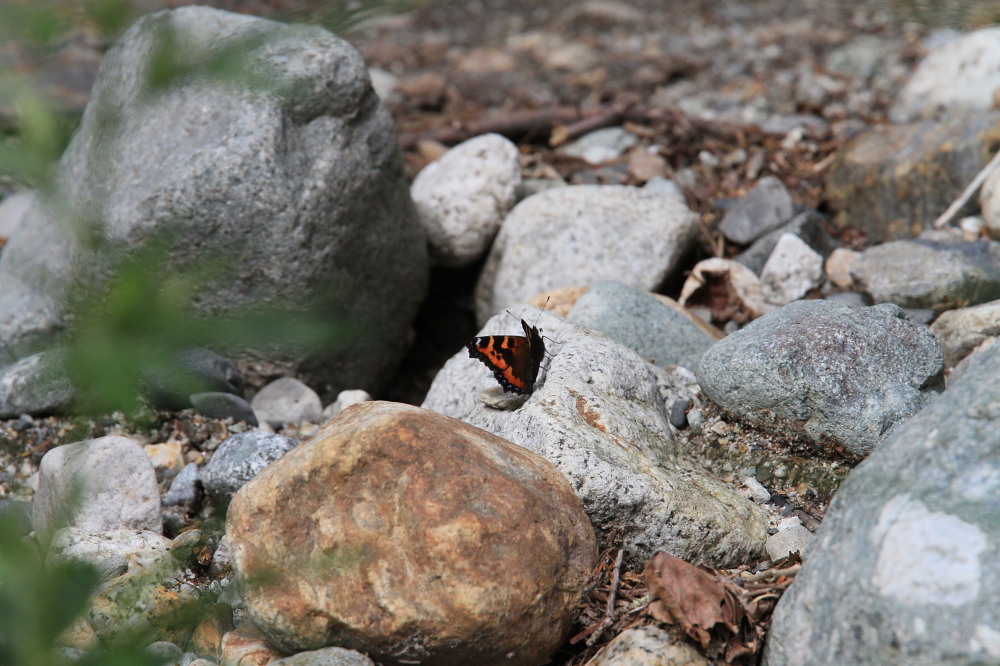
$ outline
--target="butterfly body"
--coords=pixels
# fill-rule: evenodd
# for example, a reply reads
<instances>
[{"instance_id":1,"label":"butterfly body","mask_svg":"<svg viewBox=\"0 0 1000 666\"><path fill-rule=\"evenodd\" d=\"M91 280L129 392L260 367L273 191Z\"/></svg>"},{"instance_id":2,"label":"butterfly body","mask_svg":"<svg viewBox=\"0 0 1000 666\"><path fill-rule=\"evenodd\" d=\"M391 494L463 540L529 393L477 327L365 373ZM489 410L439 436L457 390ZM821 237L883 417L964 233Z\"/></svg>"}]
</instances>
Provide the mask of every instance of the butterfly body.
<instances>
[{"instance_id":1,"label":"butterfly body","mask_svg":"<svg viewBox=\"0 0 1000 666\"><path fill-rule=\"evenodd\" d=\"M476 337L466 344L470 357L480 360L493 372L494 376L504 391L520 394L531 394L546 350L539 329L528 325L522 318L521 323L526 336L501 335Z\"/></svg>"}]
</instances>

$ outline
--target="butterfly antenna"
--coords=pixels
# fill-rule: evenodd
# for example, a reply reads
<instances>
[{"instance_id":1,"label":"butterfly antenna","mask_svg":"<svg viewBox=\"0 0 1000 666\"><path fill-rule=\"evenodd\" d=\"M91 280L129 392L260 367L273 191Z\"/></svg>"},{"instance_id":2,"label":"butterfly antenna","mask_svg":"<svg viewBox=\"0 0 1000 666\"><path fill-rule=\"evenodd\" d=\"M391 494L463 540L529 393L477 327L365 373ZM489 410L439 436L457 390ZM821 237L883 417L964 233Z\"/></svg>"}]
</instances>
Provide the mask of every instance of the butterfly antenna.
<instances>
[{"instance_id":1,"label":"butterfly antenna","mask_svg":"<svg viewBox=\"0 0 1000 666\"><path fill-rule=\"evenodd\" d=\"M537 324L537 322L541 315L544 310L545 310L550 299L550 297L547 297L545 302L539 312L536 316L536 318L532 325L534 328Z\"/></svg>"}]
</instances>

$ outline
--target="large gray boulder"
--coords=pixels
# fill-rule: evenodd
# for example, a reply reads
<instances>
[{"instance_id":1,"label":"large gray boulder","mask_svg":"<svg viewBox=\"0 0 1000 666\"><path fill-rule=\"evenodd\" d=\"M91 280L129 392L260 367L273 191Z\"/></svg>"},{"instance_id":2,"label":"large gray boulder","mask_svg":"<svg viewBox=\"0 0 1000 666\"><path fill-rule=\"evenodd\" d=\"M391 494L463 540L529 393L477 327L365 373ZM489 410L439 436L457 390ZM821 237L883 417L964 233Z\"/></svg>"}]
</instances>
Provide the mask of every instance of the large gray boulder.
<instances>
[{"instance_id":1,"label":"large gray boulder","mask_svg":"<svg viewBox=\"0 0 1000 666\"><path fill-rule=\"evenodd\" d=\"M906 423L848 477L834 499L800 573L778 605L772 621L765 661L770 666L855 664L859 665L904 664L915 665L1000 663L1000 523L996 520L1000 483L996 462L1000 454L1000 384L1000 345L982 354L978 365L946 390L936 401Z\"/></svg>"},{"instance_id":2,"label":"large gray boulder","mask_svg":"<svg viewBox=\"0 0 1000 666\"><path fill-rule=\"evenodd\" d=\"M630 349L601 334L568 322L553 314L522 305L510 309L514 316L532 322L538 320L546 350L541 372L528 401L504 403L491 397L499 389L489 369L463 350L447 362L434 380L422 407L455 417L504 438L552 461L571 482L593 524L604 536L614 531L623 534L626 552L640 560L662 549L682 558L720 566L744 563L762 555L767 527L766 516L758 507L686 457L669 422L667 396L677 390L669 376ZM521 326L505 312L491 319L484 329L485 334L506 333Z\"/></svg>"},{"instance_id":3,"label":"large gray boulder","mask_svg":"<svg viewBox=\"0 0 1000 666\"><path fill-rule=\"evenodd\" d=\"M505 308L528 299L541 292L562 287L587 285L613 279L640 290L656 290L679 266L682 258L696 240L699 219L687 206L671 196L659 192L618 185L576 185L545 190L528 197L515 206L505 218L478 280L475 295L477 321L482 323Z\"/></svg>"},{"instance_id":4,"label":"large gray boulder","mask_svg":"<svg viewBox=\"0 0 1000 666\"><path fill-rule=\"evenodd\" d=\"M17 358L26 339L65 326L67 314L62 296L70 275L67 257L78 257L77 268L98 263L74 232L95 231L108 242L100 248L133 249L169 230L173 234L165 262L167 272L226 268L196 299L199 311L211 313L281 305L322 292L318 315L350 320L365 327L364 343L330 352L319 365L295 351L282 361L288 372L302 370L342 388L367 387L384 379L404 350L395 342L414 314L426 289L428 265L424 237L409 196L393 122L373 91L361 55L347 43L319 27L283 24L202 7L186 7L144 16L108 51L79 130L59 163L58 180L60 200L28 212L42 218L12 238L0 261L0 357ZM272 349L249 349L273 358Z\"/></svg>"},{"instance_id":5,"label":"large gray boulder","mask_svg":"<svg viewBox=\"0 0 1000 666\"><path fill-rule=\"evenodd\" d=\"M908 321L898 306L853 307L829 301L809 300L795 302L762 317L712 346L702 357L698 375L706 397L733 414L763 427L774 427L774 423L784 421L785 427L819 443L831 439L856 455L867 455L878 445L890 429L916 412L937 395L942 367L942 350L928 329Z\"/></svg>"}]
</instances>

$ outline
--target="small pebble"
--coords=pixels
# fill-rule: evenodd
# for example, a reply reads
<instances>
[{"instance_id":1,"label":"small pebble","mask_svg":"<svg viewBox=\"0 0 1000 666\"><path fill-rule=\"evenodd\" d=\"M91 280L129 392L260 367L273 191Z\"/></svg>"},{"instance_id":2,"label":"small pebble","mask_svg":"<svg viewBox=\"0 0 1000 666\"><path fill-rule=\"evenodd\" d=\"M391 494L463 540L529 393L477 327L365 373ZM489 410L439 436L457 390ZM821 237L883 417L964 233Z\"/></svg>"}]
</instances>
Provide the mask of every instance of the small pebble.
<instances>
[{"instance_id":1,"label":"small pebble","mask_svg":"<svg viewBox=\"0 0 1000 666\"><path fill-rule=\"evenodd\" d=\"M687 413L691 406L691 401L686 399L674 401L670 408L669 419L671 424L678 429L682 429L688 426L688 417Z\"/></svg>"},{"instance_id":2,"label":"small pebble","mask_svg":"<svg viewBox=\"0 0 1000 666\"><path fill-rule=\"evenodd\" d=\"M770 499L771 495L769 491L755 478L751 476L747 476L743 482L748 492L749 497L756 503L761 504L767 503Z\"/></svg>"}]
</instances>

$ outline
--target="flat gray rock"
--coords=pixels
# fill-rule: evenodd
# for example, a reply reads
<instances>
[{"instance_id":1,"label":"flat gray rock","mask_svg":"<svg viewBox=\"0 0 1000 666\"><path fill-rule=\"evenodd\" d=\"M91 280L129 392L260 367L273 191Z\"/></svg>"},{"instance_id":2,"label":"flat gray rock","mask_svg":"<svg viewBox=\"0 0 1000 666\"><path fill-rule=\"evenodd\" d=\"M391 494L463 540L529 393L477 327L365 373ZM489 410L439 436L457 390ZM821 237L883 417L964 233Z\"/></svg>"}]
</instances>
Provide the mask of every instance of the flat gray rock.
<instances>
[{"instance_id":1,"label":"flat gray rock","mask_svg":"<svg viewBox=\"0 0 1000 666\"><path fill-rule=\"evenodd\" d=\"M316 360L300 349L279 360L290 373L300 367L306 376L321 376L344 388L367 387L387 380L404 349L394 341L416 312L428 281L426 243L408 190L393 120L374 93L361 55L347 42L316 26L289 25L203 7L185 7L144 16L107 52L79 129L60 162L57 182L72 220L102 221L97 233L125 248L137 248L160 233L181 226L166 256L167 271L232 264L240 279L228 273L196 295L201 312L239 312L246 308L288 305L292 295L302 298L323 289L322 314L336 321L353 317L366 328L363 343L338 348ZM63 291L71 274L68 258L81 250L65 233L74 226L62 213L35 207L29 233L14 234L0 258L0 341L11 357L19 357L24 341L65 326ZM163 49L191 73L164 86L150 80L151 62ZM230 49L247 71L221 81L212 60ZM101 273L107 268L85 251L78 268ZM254 350L276 362L273 345Z\"/></svg>"},{"instance_id":2,"label":"flat gray rock","mask_svg":"<svg viewBox=\"0 0 1000 666\"><path fill-rule=\"evenodd\" d=\"M481 395L484 389L499 390L489 369L463 350L450 359L436 377L422 406L487 430L550 460L569 478L595 528L606 534L610 529L623 530L627 550L634 557L647 558L660 548L684 559L722 565L749 561L762 554L766 535L766 516L760 508L686 459L672 433L665 396L669 389L667 375L618 342L528 306L519 306L511 309L515 317L538 323L547 349L542 372L531 396L493 407L485 405ZM521 327L505 312L489 320L483 334L510 333Z\"/></svg>"},{"instance_id":3,"label":"flat gray rock","mask_svg":"<svg viewBox=\"0 0 1000 666\"><path fill-rule=\"evenodd\" d=\"M193 394L189 397L192 407L204 415L214 418L230 418L235 422L243 422L255 427L259 425L258 420L250 404L240 396L222 392L206 392Z\"/></svg>"},{"instance_id":4,"label":"flat gray rock","mask_svg":"<svg viewBox=\"0 0 1000 666\"><path fill-rule=\"evenodd\" d=\"M893 426L913 415L937 395L942 367L941 348L927 328L910 323L900 309L892 305L853 307L819 299L795 302L760 318L715 344L703 357L698 375L705 396L734 415L769 428L776 418L785 420L815 442L829 437L859 456L870 453Z\"/></svg>"},{"instance_id":5,"label":"flat gray rock","mask_svg":"<svg viewBox=\"0 0 1000 666\"><path fill-rule=\"evenodd\" d=\"M579 158L591 165L598 165L620 157L630 148L639 143L639 136L621 127L605 127L591 132L559 148L558 152L567 156Z\"/></svg>"},{"instance_id":6,"label":"flat gray rock","mask_svg":"<svg viewBox=\"0 0 1000 666\"><path fill-rule=\"evenodd\" d=\"M269 662L273 666L375 666L375 662L365 655L356 651L338 647L328 647L321 649L301 652L291 656L282 658Z\"/></svg>"},{"instance_id":7,"label":"flat gray rock","mask_svg":"<svg viewBox=\"0 0 1000 666\"><path fill-rule=\"evenodd\" d=\"M118 436L107 436L101 438L59 446L46 453L39 466L39 479L33 507L33 522L36 532L44 534L53 529L74 527L83 532L95 534L109 530L132 529L161 533L160 494L153 465L141 446L133 440Z\"/></svg>"},{"instance_id":8,"label":"flat gray rock","mask_svg":"<svg viewBox=\"0 0 1000 666\"><path fill-rule=\"evenodd\" d=\"M838 491L808 553L803 569L777 605L766 647L765 663L771 666L858 664L873 666L894 663L922 666L945 664L991 664L1000 662L1000 636L996 616L1000 603L1000 525L997 521L997 499L1000 495L1000 474L995 461L1000 457L1000 384L1000 346L994 346L966 376L948 388L937 400L894 432L865 462L854 470Z\"/></svg>"},{"instance_id":9,"label":"flat gray rock","mask_svg":"<svg viewBox=\"0 0 1000 666\"><path fill-rule=\"evenodd\" d=\"M174 357L174 366L167 371L161 370L146 373L144 390L157 409L168 410L180 410L192 405L190 397L191 393L210 393L223 392L240 396L245 385L245 380L230 359L211 350L202 348L192 348L179 353Z\"/></svg>"},{"instance_id":10,"label":"flat gray rock","mask_svg":"<svg viewBox=\"0 0 1000 666\"><path fill-rule=\"evenodd\" d=\"M590 285L613 278L640 290L655 290L678 266L681 258L695 240L697 232L697 217L686 205L654 191L622 186L577 185L546 190L529 197L514 207L505 219L477 283L475 295L477 320L481 323L511 305L524 301L541 292L560 287Z\"/></svg>"},{"instance_id":11,"label":"flat gray rock","mask_svg":"<svg viewBox=\"0 0 1000 666\"><path fill-rule=\"evenodd\" d=\"M945 367L952 368L975 349L986 341L1000 336L1000 300L969 307L944 312L932 323L931 328L943 349Z\"/></svg>"},{"instance_id":12,"label":"flat gray rock","mask_svg":"<svg viewBox=\"0 0 1000 666\"><path fill-rule=\"evenodd\" d=\"M992 139L1000 129L1000 113L992 109L969 115L964 113L911 123L881 125L853 135L837 152L836 157L825 172L823 198L831 212L832 224L841 229L853 227L865 233L873 244L896 239L910 239L933 225L933 221L961 194L962 188L973 180L989 159Z\"/></svg>"},{"instance_id":13,"label":"flat gray rock","mask_svg":"<svg viewBox=\"0 0 1000 666\"><path fill-rule=\"evenodd\" d=\"M46 565L62 564L76 560L98 565L116 555L125 566L126 571L153 570L157 563L171 556L171 540L158 533L129 529L111 530L93 534L76 528L64 528L55 533L46 557Z\"/></svg>"},{"instance_id":14,"label":"flat gray rock","mask_svg":"<svg viewBox=\"0 0 1000 666\"><path fill-rule=\"evenodd\" d=\"M658 366L678 365L691 369L696 369L703 353L716 341L677 310L666 305L652 296L616 281L598 283L577 300L567 317L568 321L604 334L633 350L641 357Z\"/></svg>"},{"instance_id":15,"label":"flat gray rock","mask_svg":"<svg viewBox=\"0 0 1000 666\"><path fill-rule=\"evenodd\" d=\"M780 227L791 220L794 213L794 204L783 183L775 177L768 176L760 179L745 198L737 200L723 216L718 228L727 239L742 245L750 244L765 234Z\"/></svg>"},{"instance_id":16,"label":"flat gray rock","mask_svg":"<svg viewBox=\"0 0 1000 666\"><path fill-rule=\"evenodd\" d=\"M869 294L876 303L890 302L908 308L924 308L942 311L965 305L973 305L1000 298L1000 242L987 240L975 241L945 242L923 239L891 241L868 248L851 267L851 275L860 288Z\"/></svg>"}]
</instances>

